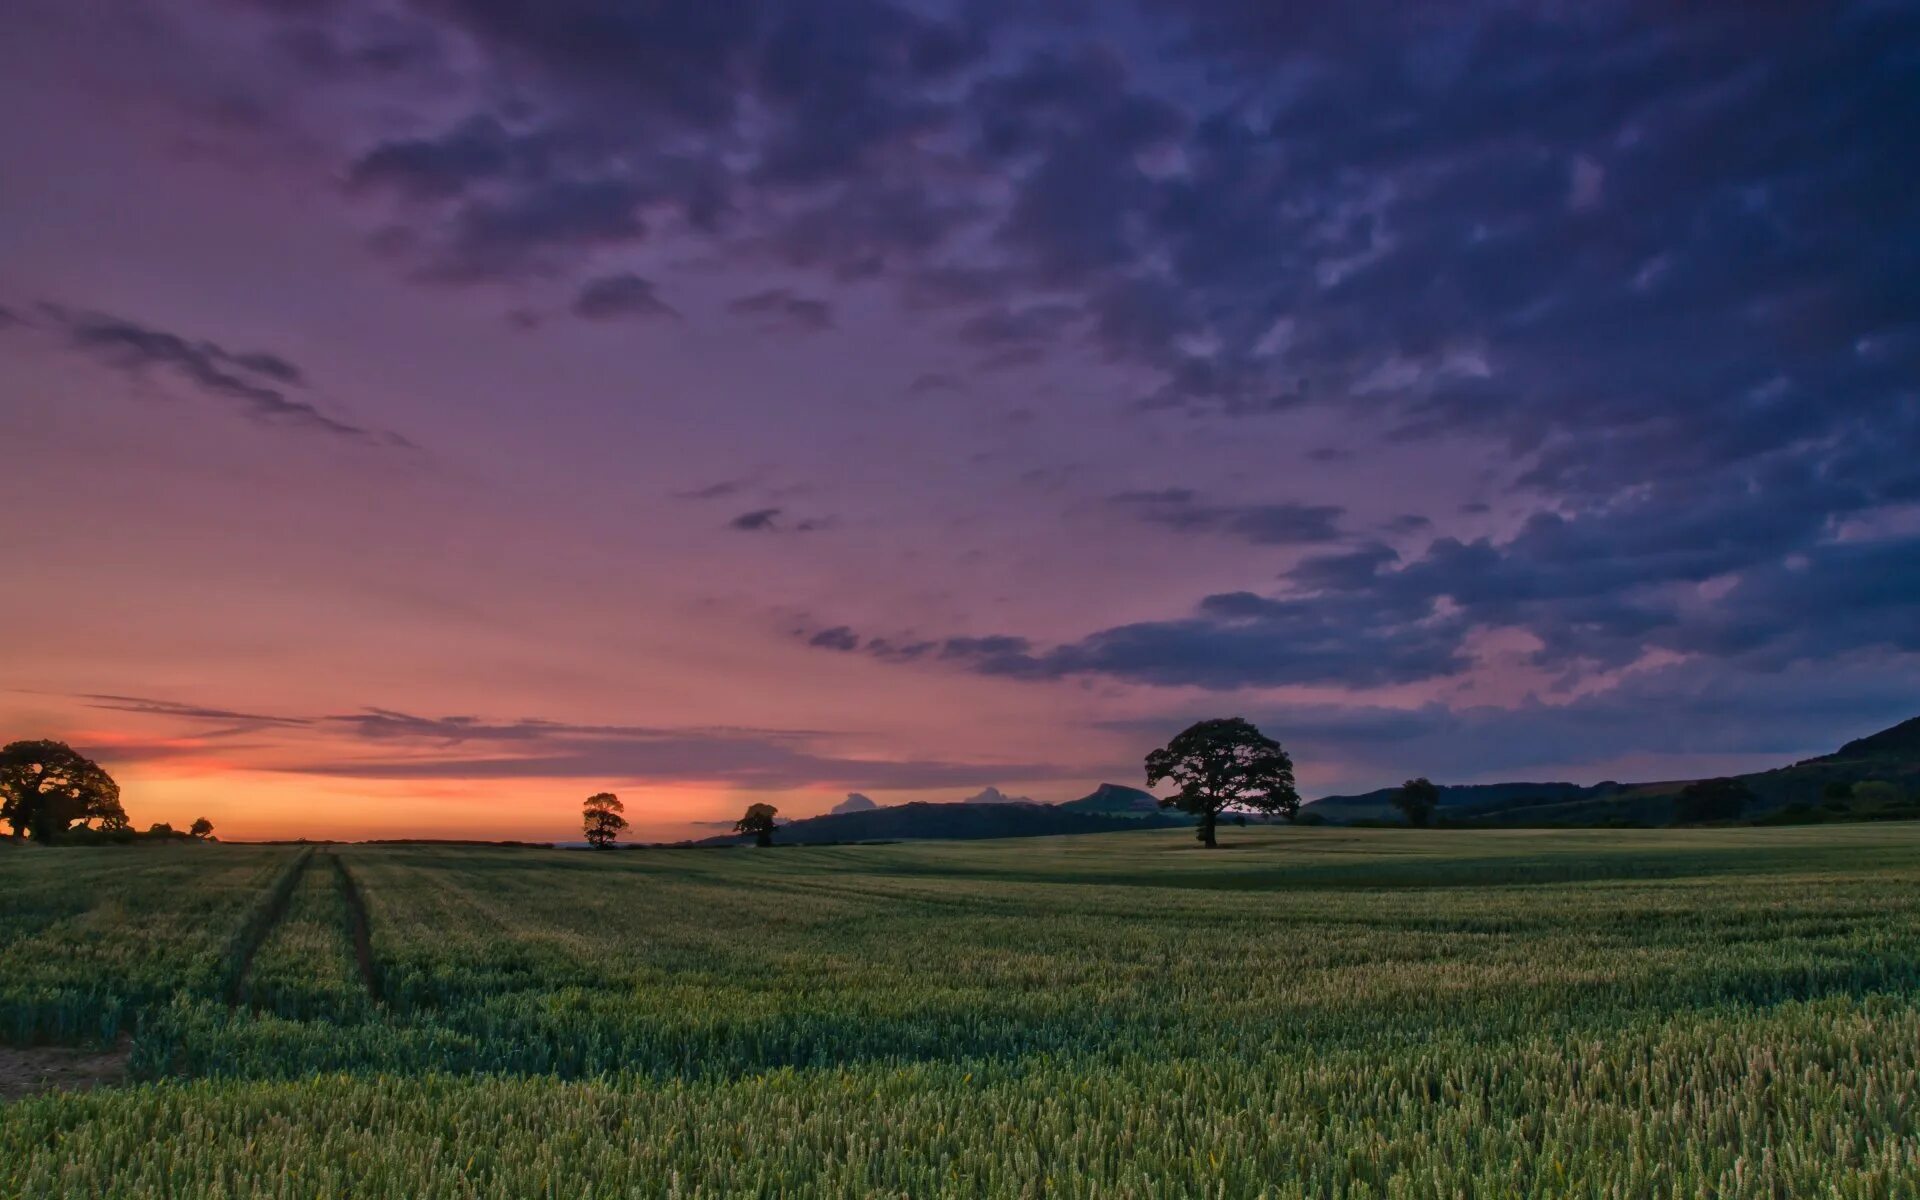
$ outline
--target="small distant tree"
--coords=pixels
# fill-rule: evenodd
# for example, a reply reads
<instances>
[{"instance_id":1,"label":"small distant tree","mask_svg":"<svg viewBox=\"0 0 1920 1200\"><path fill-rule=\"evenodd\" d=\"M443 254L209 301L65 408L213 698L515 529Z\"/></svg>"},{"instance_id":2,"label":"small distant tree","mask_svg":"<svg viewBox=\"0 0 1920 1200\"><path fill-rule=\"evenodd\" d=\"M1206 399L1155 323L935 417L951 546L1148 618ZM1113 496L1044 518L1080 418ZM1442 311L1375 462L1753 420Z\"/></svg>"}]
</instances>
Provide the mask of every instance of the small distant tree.
<instances>
[{"instance_id":1,"label":"small distant tree","mask_svg":"<svg viewBox=\"0 0 1920 1200\"><path fill-rule=\"evenodd\" d=\"M614 793L602 792L589 797L586 801L583 810L585 838L591 847L597 850L611 849L620 832L628 828L629 824L623 816L624 806Z\"/></svg>"},{"instance_id":2,"label":"small distant tree","mask_svg":"<svg viewBox=\"0 0 1920 1200\"><path fill-rule=\"evenodd\" d=\"M204 840L212 837L214 830L214 824L208 819L203 816L196 819L191 825L189 831L192 837Z\"/></svg>"},{"instance_id":3,"label":"small distant tree","mask_svg":"<svg viewBox=\"0 0 1920 1200\"><path fill-rule=\"evenodd\" d=\"M735 834L755 836L756 845L762 847L771 846L776 826L777 807L764 803L753 803L735 824L734 829Z\"/></svg>"},{"instance_id":4,"label":"small distant tree","mask_svg":"<svg viewBox=\"0 0 1920 1200\"><path fill-rule=\"evenodd\" d=\"M1676 801L1675 818L1677 823L1687 824L1737 819L1754 798L1749 788L1737 778L1720 778L1693 782L1682 789Z\"/></svg>"},{"instance_id":5,"label":"small distant tree","mask_svg":"<svg viewBox=\"0 0 1920 1200\"><path fill-rule=\"evenodd\" d=\"M1300 808L1291 759L1279 744L1243 718L1225 718L1198 722L1146 757L1146 776L1148 788L1170 779L1179 789L1176 795L1158 801L1163 808L1178 808L1199 818L1196 838L1207 848L1217 847L1216 826L1221 811L1230 810L1281 814L1291 821Z\"/></svg>"},{"instance_id":6,"label":"small distant tree","mask_svg":"<svg viewBox=\"0 0 1920 1200\"><path fill-rule=\"evenodd\" d=\"M1405 782L1393 795L1392 804L1403 813L1411 826L1421 827L1428 825L1439 803L1441 789L1424 777L1419 777Z\"/></svg>"},{"instance_id":7,"label":"small distant tree","mask_svg":"<svg viewBox=\"0 0 1920 1200\"><path fill-rule=\"evenodd\" d=\"M0 749L0 820L6 821L14 838L29 836L38 841L56 837L74 826L90 827L95 820L108 829L127 829L125 813L120 804L118 785L104 769L57 740L16 741Z\"/></svg>"},{"instance_id":8,"label":"small distant tree","mask_svg":"<svg viewBox=\"0 0 1920 1200\"><path fill-rule=\"evenodd\" d=\"M147 832L149 836L158 838L175 836L176 832L169 822L157 822L152 824Z\"/></svg>"},{"instance_id":9,"label":"small distant tree","mask_svg":"<svg viewBox=\"0 0 1920 1200\"><path fill-rule=\"evenodd\" d=\"M1873 780L1859 782L1852 789L1852 800L1865 812L1901 805L1905 798L1899 787L1888 781Z\"/></svg>"}]
</instances>

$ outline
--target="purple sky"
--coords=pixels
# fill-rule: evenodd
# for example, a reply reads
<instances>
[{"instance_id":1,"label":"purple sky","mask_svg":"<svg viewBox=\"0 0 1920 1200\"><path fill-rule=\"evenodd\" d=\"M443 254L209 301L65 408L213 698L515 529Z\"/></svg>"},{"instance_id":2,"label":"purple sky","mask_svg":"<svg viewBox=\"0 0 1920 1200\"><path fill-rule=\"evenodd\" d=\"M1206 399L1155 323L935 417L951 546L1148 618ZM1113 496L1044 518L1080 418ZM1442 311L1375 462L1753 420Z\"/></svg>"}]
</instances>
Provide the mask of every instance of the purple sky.
<instances>
[{"instance_id":1,"label":"purple sky","mask_svg":"<svg viewBox=\"0 0 1920 1200\"><path fill-rule=\"evenodd\" d=\"M15 568L0 595L0 737L65 736L121 776L135 821L209 815L233 833L567 835L588 791L620 790L644 830L668 834L764 798L799 816L861 791L881 802L957 798L988 785L1051 800L1138 778L1143 753L1195 717L1246 714L1294 752L1308 794L1436 780L1659 778L1774 764L1920 712L1920 5L1326 4L1286 12L1263 0L1080 2L493 0L16 0L0 48L0 545Z\"/></svg>"}]
</instances>

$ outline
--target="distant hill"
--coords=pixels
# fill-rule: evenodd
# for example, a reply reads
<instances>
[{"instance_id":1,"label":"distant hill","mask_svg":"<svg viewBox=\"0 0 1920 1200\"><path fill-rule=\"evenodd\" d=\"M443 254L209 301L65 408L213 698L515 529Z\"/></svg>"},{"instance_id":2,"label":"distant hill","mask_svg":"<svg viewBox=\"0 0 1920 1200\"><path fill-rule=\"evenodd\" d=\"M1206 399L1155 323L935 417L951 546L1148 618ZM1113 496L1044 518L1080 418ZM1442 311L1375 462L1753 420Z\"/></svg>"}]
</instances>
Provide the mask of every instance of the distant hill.
<instances>
[{"instance_id":1,"label":"distant hill","mask_svg":"<svg viewBox=\"0 0 1920 1200\"><path fill-rule=\"evenodd\" d=\"M1499 807L1523 801L1529 803L1557 803L1585 799L1606 789L1617 789L1619 785L1610 783L1590 787L1564 782L1518 782L1475 785L1441 785L1439 803L1442 810ZM1390 802L1398 788L1382 788L1367 793L1329 796L1309 803L1305 808L1335 822L1363 819L1391 819L1400 815Z\"/></svg>"},{"instance_id":2,"label":"distant hill","mask_svg":"<svg viewBox=\"0 0 1920 1200\"><path fill-rule=\"evenodd\" d=\"M1920 762L1920 717L1915 717L1881 732L1846 743L1834 754L1811 760L1801 766L1817 763L1835 763L1865 760L1892 759Z\"/></svg>"},{"instance_id":3,"label":"distant hill","mask_svg":"<svg viewBox=\"0 0 1920 1200\"><path fill-rule=\"evenodd\" d=\"M1103 782L1092 793L1078 799L1064 802L1055 806L1061 810L1091 814L1134 818L1162 813L1158 800L1152 793L1137 788Z\"/></svg>"},{"instance_id":4,"label":"distant hill","mask_svg":"<svg viewBox=\"0 0 1920 1200\"><path fill-rule=\"evenodd\" d=\"M1026 803L913 803L800 819L780 827L775 840L790 844L931 839L964 840L1107 832L1179 825L1179 821L1154 815L1118 817L1069 810L1060 806ZM695 845L728 845L743 842L744 838L728 835L699 840Z\"/></svg>"},{"instance_id":5,"label":"distant hill","mask_svg":"<svg viewBox=\"0 0 1920 1200\"><path fill-rule=\"evenodd\" d=\"M1692 779L1629 784L1509 783L1441 787L1439 818L1444 820L1496 824L1559 825L1664 824L1672 820L1674 799ZM1737 776L1757 798L1746 816L1759 817L1801 807L1818 808L1833 785L1884 782L1909 799L1920 793L1920 717L1848 743L1835 753L1783 767ZM1309 804L1304 810L1334 822L1400 819L1390 802L1395 789L1388 788L1356 795L1330 796Z\"/></svg>"},{"instance_id":6,"label":"distant hill","mask_svg":"<svg viewBox=\"0 0 1920 1200\"><path fill-rule=\"evenodd\" d=\"M963 799L959 803L978 805L1005 805L1009 804L1030 805L1036 803L1030 797L1008 795L995 786L989 785L977 793Z\"/></svg>"}]
</instances>

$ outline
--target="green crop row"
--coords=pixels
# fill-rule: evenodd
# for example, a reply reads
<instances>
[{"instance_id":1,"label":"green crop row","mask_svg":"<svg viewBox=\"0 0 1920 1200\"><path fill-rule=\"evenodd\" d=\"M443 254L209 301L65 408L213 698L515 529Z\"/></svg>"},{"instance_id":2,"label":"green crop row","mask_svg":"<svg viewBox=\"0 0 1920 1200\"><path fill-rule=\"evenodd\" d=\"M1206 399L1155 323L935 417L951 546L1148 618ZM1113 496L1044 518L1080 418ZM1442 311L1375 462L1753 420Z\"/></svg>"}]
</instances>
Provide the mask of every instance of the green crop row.
<instances>
[{"instance_id":1,"label":"green crop row","mask_svg":"<svg viewBox=\"0 0 1920 1200\"><path fill-rule=\"evenodd\" d=\"M303 859L304 869L296 873L282 913L259 946L237 988L239 1001L255 1010L287 1019L346 1023L365 1019L371 1011L370 999L351 950L350 915L335 857L326 853L312 860Z\"/></svg>"},{"instance_id":2,"label":"green crop row","mask_svg":"<svg viewBox=\"0 0 1920 1200\"><path fill-rule=\"evenodd\" d=\"M79 1198L172 1195L304 1198L862 1196L921 1197L1548 1197L1916 1197L1920 1187L1920 1015L1909 998L1869 998L1681 1015L1599 1038L1447 1038L1333 1052L1089 1062L1068 1058L778 1071L727 1081L605 1079L569 1084L547 1078L322 1076L295 1082L207 1082L23 1103L0 1126L0 1194Z\"/></svg>"},{"instance_id":3,"label":"green crop row","mask_svg":"<svg viewBox=\"0 0 1920 1200\"><path fill-rule=\"evenodd\" d=\"M22 1102L0 1120L0 1196L839 1196L1915 1196L1920 1183L1920 826L1666 832L1238 830L1218 855L1195 850L1178 832L993 844L621 853L386 847L251 859L247 900L220 871L185 878L166 855L127 854L79 895L41 878L3 921L42 948L72 944L76 924L93 929L101 954L89 968L42 966L40 980L100 989L86 1019L134 1027L132 1090ZM158 958L143 990L116 983L159 910L222 912L226 925ZM373 1001L354 956L343 863L364 900L381 1003Z\"/></svg>"},{"instance_id":4,"label":"green crop row","mask_svg":"<svg viewBox=\"0 0 1920 1200\"><path fill-rule=\"evenodd\" d=\"M223 995L232 967L237 934L292 856L279 848L233 848L184 845L45 849L29 846L0 858L0 1043L29 1044L36 1042L105 1043L138 1027L145 1015L183 995L216 998Z\"/></svg>"}]
</instances>

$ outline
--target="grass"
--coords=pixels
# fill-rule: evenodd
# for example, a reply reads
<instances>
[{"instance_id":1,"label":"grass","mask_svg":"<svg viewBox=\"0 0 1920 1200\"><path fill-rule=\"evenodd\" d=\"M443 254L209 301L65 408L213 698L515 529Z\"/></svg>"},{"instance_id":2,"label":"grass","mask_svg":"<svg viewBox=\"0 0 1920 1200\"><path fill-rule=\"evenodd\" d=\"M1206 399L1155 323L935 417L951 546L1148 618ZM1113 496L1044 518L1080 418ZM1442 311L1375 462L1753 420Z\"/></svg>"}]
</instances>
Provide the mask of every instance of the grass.
<instances>
[{"instance_id":1,"label":"grass","mask_svg":"<svg viewBox=\"0 0 1920 1200\"><path fill-rule=\"evenodd\" d=\"M246 868L264 898L297 870L231 1008L221 997L218 953L211 971L176 970L174 992L146 987L122 1005L137 1029L136 1068L156 1082L123 1091L39 1098L9 1106L0 1122L0 1196L1920 1196L1920 828L1846 826L1659 831L1269 829L1225 831L1231 849L1192 849L1183 830L989 843L604 854L487 848L349 847L334 852L362 893L370 926L378 1002L352 958L350 915L329 851L300 866L258 857ZM168 895L177 908L212 902L150 878L175 855L138 851L46 851L0 859L0 896L61 855L105 855L91 920L107 939L153 933L114 894ZM47 941L62 922L91 919L38 875L42 898L0 926ZM215 847L181 858L265 853ZM227 899L237 930L254 908Z\"/></svg>"},{"instance_id":2,"label":"grass","mask_svg":"<svg viewBox=\"0 0 1920 1200\"><path fill-rule=\"evenodd\" d=\"M102 1044L133 1030L140 1020L177 996L220 997L233 973L241 932L296 852L285 848L145 846L44 849L25 846L0 860L0 1040L16 1044L51 1042Z\"/></svg>"}]
</instances>

